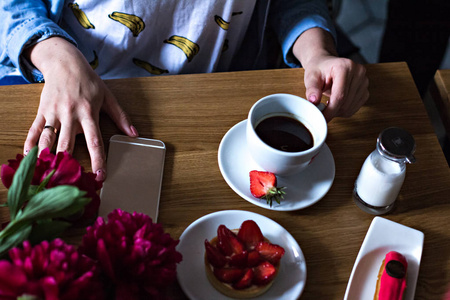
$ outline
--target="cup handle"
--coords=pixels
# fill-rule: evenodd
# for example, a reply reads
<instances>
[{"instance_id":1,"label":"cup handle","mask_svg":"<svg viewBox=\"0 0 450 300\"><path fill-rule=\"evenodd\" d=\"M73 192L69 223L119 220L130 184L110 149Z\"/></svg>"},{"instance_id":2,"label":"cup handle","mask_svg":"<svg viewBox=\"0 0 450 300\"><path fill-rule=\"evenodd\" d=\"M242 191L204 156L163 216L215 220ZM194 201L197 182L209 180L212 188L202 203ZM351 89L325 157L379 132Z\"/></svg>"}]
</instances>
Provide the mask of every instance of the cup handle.
<instances>
[{"instance_id":1,"label":"cup handle","mask_svg":"<svg viewBox=\"0 0 450 300\"><path fill-rule=\"evenodd\" d=\"M317 107L322 113L326 107L326 104L325 104L321 102L321 103L318 104Z\"/></svg>"},{"instance_id":2,"label":"cup handle","mask_svg":"<svg viewBox=\"0 0 450 300\"><path fill-rule=\"evenodd\" d=\"M322 102L321 102L316 106L321 112L325 111L323 110L328 106ZM309 166L313 161L320 153L322 149L317 153L317 154L313 156L308 164Z\"/></svg>"}]
</instances>

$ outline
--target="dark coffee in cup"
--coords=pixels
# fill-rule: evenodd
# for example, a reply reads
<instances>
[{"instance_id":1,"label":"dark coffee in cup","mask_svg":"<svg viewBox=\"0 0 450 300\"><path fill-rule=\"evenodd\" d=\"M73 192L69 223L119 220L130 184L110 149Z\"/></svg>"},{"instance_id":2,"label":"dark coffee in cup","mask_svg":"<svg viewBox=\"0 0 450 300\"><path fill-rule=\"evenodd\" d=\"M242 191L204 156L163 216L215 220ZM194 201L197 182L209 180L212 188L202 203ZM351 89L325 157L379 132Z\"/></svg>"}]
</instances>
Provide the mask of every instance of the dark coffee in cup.
<instances>
[{"instance_id":1,"label":"dark coffee in cup","mask_svg":"<svg viewBox=\"0 0 450 300\"><path fill-rule=\"evenodd\" d=\"M273 94L262 98L255 102L249 111L246 128L246 138L248 150L253 160L259 169L274 173L280 176L286 176L300 172L306 169L310 164L313 158L317 156L325 142L328 130L326 121L321 111L314 104L303 98L294 95L284 94Z\"/></svg>"},{"instance_id":2,"label":"dark coffee in cup","mask_svg":"<svg viewBox=\"0 0 450 300\"><path fill-rule=\"evenodd\" d=\"M264 119L256 125L255 131L261 140L268 145L276 149L287 152L299 152L307 150L313 147L314 141L311 133L306 126L297 119L292 117L285 116L279 115L281 116L274 116Z\"/></svg>"}]
</instances>

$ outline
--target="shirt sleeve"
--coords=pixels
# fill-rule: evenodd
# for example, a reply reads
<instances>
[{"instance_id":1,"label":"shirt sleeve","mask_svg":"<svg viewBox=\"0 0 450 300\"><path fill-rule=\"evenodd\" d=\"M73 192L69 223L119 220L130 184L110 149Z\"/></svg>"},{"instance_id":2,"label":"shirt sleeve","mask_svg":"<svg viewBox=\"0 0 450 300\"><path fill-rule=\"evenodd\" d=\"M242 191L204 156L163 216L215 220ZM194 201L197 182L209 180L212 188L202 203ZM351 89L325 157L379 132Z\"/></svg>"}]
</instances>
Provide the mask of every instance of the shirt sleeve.
<instances>
[{"instance_id":1,"label":"shirt sleeve","mask_svg":"<svg viewBox=\"0 0 450 300\"><path fill-rule=\"evenodd\" d=\"M9 69L13 67L17 68L25 79L30 82L38 82L43 80L42 73L38 70L22 56L22 52L28 47L33 45L50 37L57 36L62 37L76 44L72 37L57 25L55 18L60 16L60 12L55 14L54 10L56 6L52 1L2 0L0 6L0 63L2 68ZM57 1L59 5L65 1Z\"/></svg>"},{"instance_id":2,"label":"shirt sleeve","mask_svg":"<svg viewBox=\"0 0 450 300\"><path fill-rule=\"evenodd\" d=\"M281 45L284 62L291 67L301 67L300 63L293 54L292 47L299 36L305 31L312 28L321 28L330 33L333 37L336 44L336 33L326 2L321 0L273 0L270 8L269 21L269 25L275 32Z\"/></svg>"}]
</instances>

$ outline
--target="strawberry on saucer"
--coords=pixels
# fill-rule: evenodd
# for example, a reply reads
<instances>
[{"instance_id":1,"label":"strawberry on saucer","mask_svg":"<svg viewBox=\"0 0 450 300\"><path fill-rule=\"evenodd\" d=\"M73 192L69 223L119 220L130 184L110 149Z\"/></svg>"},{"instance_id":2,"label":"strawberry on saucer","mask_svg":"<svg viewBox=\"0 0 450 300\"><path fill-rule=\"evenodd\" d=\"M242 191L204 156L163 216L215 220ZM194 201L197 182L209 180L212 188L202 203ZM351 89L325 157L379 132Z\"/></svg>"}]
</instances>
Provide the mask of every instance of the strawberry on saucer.
<instances>
[{"instance_id":1,"label":"strawberry on saucer","mask_svg":"<svg viewBox=\"0 0 450 300\"><path fill-rule=\"evenodd\" d=\"M218 151L218 159L219 169L224 179L231 189L244 199L249 202L255 205L266 209L278 211L293 211L303 209L312 205L319 201L327 194L333 183L335 175L335 164L332 152L328 146L324 144L319 154L306 169L298 173L286 176L278 176L278 185L286 187L287 191L280 203L273 201L272 206L259 198L254 196L249 189L249 172L253 170L264 170L252 158L249 152L246 141L246 129L247 119L236 124L225 134L220 143Z\"/></svg>"},{"instance_id":2,"label":"strawberry on saucer","mask_svg":"<svg viewBox=\"0 0 450 300\"><path fill-rule=\"evenodd\" d=\"M256 198L265 199L268 205L272 206L274 199L279 205L284 197L285 193L284 191L285 187L277 187L277 178L275 174L271 172L263 171L253 170L249 172L250 182L250 190L252 195Z\"/></svg>"}]
</instances>

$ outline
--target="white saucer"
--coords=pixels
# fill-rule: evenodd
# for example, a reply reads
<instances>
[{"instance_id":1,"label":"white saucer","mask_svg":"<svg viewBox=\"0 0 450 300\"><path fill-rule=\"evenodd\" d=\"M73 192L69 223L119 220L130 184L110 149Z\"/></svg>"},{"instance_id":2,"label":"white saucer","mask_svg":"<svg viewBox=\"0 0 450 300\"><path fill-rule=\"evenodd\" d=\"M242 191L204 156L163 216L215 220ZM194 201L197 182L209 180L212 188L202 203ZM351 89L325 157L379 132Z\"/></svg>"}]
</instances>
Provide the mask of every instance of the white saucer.
<instances>
[{"instance_id":1,"label":"white saucer","mask_svg":"<svg viewBox=\"0 0 450 300\"><path fill-rule=\"evenodd\" d=\"M240 196L253 204L267 209L281 211L290 211L302 209L311 205L319 201L330 189L334 180L335 174L335 165L333 156L328 146L325 143L320 153L305 170L299 173L285 177L278 177L278 187L284 186L286 194L279 205L275 201L271 208L264 199L255 198L250 191L249 171L254 170L264 170L253 161L247 148L246 139L246 119L232 127L224 136L219 146L218 155L219 168L225 180L232 189Z\"/></svg>"},{"instance_id":2,"label":"white saucer","mask_svg":"<svg viewBox=\"0 0 450 300\"><path fill-rule=\"evenodd\" d=\"M219 225L223 224L231 229L239 229L243 221L252 219L257 223L265 237L269 239L272 243L282 246L285 250L285 254L281 260L279 272L271 288L266 293L254 299L262 299L285 300L298 299L303 291L306 281L306 264L304 256L298 244L291 234L276 222L264 216L251 212L236 210L226 210L209 214L200 218L187 227L180 237L180 241L176 249L183 255L183 259L177 268L177 275L181 288L190 299L203 300L218 300L231 299L218 292L210 283L206 276L204 262L204 255L205 251L204 244L205 239L210 240L217 235L217 229Z\"/></svg>"},{"instance_id":3,"label":"white saucer","mask_svg":"<svg viewBox=\"0 0 450 300\"><path fill-rule=\"evenodd\" d=\"M396 251L404 255L408 263L407 272L407 282L405 294L403 299L408 300L413 300L415 291L422 254L424 238L424 234L420 231L381 217L374 217L356 259L347 287L344 300L359 299L373 299L376 287L378 273L383 260L388 252L392 251Z\"/></svg>"}]
</instances>

